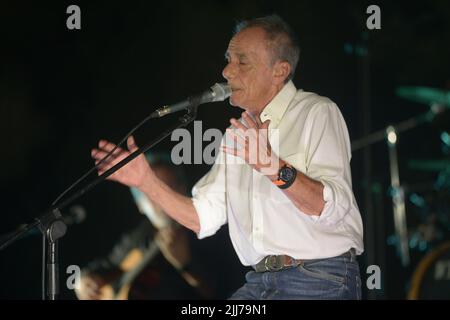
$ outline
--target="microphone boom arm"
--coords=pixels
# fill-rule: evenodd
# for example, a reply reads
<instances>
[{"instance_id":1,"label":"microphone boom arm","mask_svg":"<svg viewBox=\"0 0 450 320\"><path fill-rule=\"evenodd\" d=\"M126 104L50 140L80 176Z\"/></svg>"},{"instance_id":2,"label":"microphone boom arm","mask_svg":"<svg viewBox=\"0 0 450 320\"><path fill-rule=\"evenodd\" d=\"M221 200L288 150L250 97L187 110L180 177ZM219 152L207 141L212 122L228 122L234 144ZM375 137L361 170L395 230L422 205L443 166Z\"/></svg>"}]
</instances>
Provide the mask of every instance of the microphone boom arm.
<instances>
[{"instance_id":1,"label":"microphone boom arm","mask_svg":"<svg viewBox=\"0 0 450 320\"><path fill-rule=\"evenodd\" d=\"M140 148L99 176L85 187L63 201L59 204L51 207L42 215L30 224L21 227L13 233L1 238L0 247L0 251L4 249L19 239L26 233L38 226L44 236L43 248L45 248L45 240L48 240L48 253L47 260L43 265L42 299L45 300L45 283L44 279L47 278L47 297L54 301L59 293L59 281L58 248L57 240L63 236L66 232L66 226L62 220L60 210L72 203L118 170L143 153L149 150L170 135L175 130L179 128L185 127L195 120L197 113L198 104L196 100L190 100L191 102L187 112L183 117L179 118L179 122L163 132L159 136ZM45 260L45 249L43 249L44 257Z\"/></svg>"}]
</instances>

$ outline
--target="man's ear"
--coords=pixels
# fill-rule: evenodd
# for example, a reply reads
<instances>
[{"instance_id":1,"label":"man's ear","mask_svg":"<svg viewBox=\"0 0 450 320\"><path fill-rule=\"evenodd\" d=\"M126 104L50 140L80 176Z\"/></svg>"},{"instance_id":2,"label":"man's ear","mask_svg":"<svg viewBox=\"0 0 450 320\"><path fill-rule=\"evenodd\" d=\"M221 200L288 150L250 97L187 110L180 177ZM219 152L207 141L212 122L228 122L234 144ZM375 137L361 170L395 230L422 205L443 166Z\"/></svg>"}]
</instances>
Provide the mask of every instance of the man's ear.
<instances>
[{"instance_id":1,"label":"man's ear","mask_svg":"<svg viewBox=\"0 0 450 320\"><path fill-rule=\"evenodd\" d=\"M289 63L285 61L277 61L274 66L273 71L274 69L274 77L277 83L284 83L286 79L289 75L291 71L291 67Z\"/></svg>"}]
</instances>

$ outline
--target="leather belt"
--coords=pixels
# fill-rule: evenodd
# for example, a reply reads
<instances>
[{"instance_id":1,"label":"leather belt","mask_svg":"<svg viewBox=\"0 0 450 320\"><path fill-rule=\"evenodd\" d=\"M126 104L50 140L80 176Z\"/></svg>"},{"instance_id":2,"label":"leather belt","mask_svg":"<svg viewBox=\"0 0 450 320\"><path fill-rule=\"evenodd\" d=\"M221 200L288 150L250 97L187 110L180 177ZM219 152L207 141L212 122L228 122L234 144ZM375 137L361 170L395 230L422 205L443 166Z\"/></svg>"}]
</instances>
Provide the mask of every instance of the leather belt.
<instances>
[{"instance_id":1,"label":"leather belt","mask_svg":"<svg viewBox=\"0 0 450 320\"><path fill-rule=\"evenodd\" d=\"M295 259L287 255L268 255L253 267L256 272L274 272L283 270L288 268L295 267L299 266L305 262L313 261L317 259L308 260L300 259ZM354 247L340 256L346 256L354 258L356 254Z\"/></svg>"},{"instance_id":2,"label":"leather belt","mask_svg":"<svg viewBox=\"0 0 450 320\"><path fill-rule=\"evenodd\" d=\"M303 263L304 260L299 259L295 259L289 256L285 255L268 255L252 268L254 268L256 272L268 272L266 271L273 272L280 271L284 269L297 266Z\"/></svg>"}]
</instances>

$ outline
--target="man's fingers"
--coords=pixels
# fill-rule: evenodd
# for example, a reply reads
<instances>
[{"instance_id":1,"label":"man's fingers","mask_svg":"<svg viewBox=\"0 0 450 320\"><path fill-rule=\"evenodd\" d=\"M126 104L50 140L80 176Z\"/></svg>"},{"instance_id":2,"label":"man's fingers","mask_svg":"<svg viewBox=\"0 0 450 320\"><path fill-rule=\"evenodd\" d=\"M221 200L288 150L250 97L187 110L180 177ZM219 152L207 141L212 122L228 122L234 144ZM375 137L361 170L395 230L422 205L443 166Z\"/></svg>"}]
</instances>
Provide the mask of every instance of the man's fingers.
<instances>
[{"instance_id":1,"label":"man's fingers","mask_svg":"<svg viewBox=\"0 0 450 320\"><path fill-rule=\"evenodd\" d=\"M100 160L105 157L105 155L108 153L106 152L95 148L91 150L91 157L96 160Z\"/></svg>"},{"instance_id":2,"label":"man's fingers","mask_svg":"<svg viewBox=\"0 0 450 320\"><path fill-rule=\"evenodd\" d=\"M242 115L246 123L248 128L258 129L257 128L257 124L252 118L249 113L245 112L243 112Z\"/></svg>"},{"instance_id":3,"label":"man's fingers","mask_svg":"<svg viewBox=\"0 0 450 320\"><path fill-rule=\"evenodd\" d=\"M96 161L100 161L104 159L108 154L110 152L107 152L103 150L95 149L96 148L92 149L91 154L92 158L96 160ZM123 153L125 151L121 150L116 150L109 158L103 162L108 162L112 160L110 159L114 159L120 157Z\"/></svg>"},{"instance_id":4,"label":"man's fingers","mask_svg":"<svg viewBox=\"0 0 450 320\"><path fill-rule=\"evenodd\" d=\"M259 129L262 125L262 123L259 116L256 116L255 119L258 127Z\"/></svg>"},{"instance_id":5,"label":"man's fingers","mask_svg":"<svg viewBox=\"0 0 450 320\"><path fill-rule=\"evenodd\" d=\"M111 168L111 165L106 165L102 164L98 166L97 169L99 175L103 174L103 173Z\"/></svg>"},{"instance_id":6,"label":"man's fingers","mask_svg":"<svg viewBox=\"0 0 450 320\"><path fill-rule=\"evenodd\" d=\"M263 129L268 129L268 128L270 124L270 120L266 120L265 122L261 124L260 128Z\"/></svg>"},{"instance_id":7,"label":"man's fingers","mask_svg":"<svg viewBox=\"0 0 450 320\"><path fill-rule=\"evenodd\" d=\"M242 130L244 133L248 128L245 126L239 121L233 118L231 120L230 118L230 123L236 128Z\"/></svg>"},{"instance_id":8,"label":"man's fingers","mask_svg":"<svg viewBox=\"0 0 450 320\"><path fill-rule=\"evenodd\" d=\"M101 159L105 157L111 152L110 150L93 148L91 151L91 157L93 157L95 159ZM121 155L121 154L125 152L123 149L119 148L118 148L108 157L117 157Z\"/></svg>"},{"instance_id":9,"label":"man's fingers","mask_svg":"<svg viewBox=\"0 0 450 320\"><path fill-rule=\"evenodd\" d=\"M103 139L99 141L98 145L99 149L102 149L109 152L115 148L116 146L116 145ZM119 149L121 148L116 148Z\"/></svg>"},{"instance_id":10,"label":"man's fingers","mask_svg":"<svg viewBox=\"0 0 450 320\"><path fill-rule=\"evenodd\" d=\"M261 126L260 128L259 135L259 140L261 140L266 144L270 143L269 142L268 137L269 136L268 133L269 129L268 128L270 124L270 120L266 120Z\"/></svg>"},{"instance_id":11,"label":"man's fingers","mask_svg":"<svg viewBox=\"0 0 450 320\"><path fill-rule=\"evenodd\" d=\"M138 146L136 144L133 136L130 136L127 140L127 145L130 152L133 152L137 150L138 148Z\"/></svg>"},{"instance_id":12,"label":"man's fingers","mask_svg":"<svg viewBox=\"0 0 450 320\"><path fill-rule=\"evenodd\" d=\"M225 147L227 146L222 146L221 148L224 152L232 155L237 156L237 149L233 148Z\"/></svg>"},{"instance_id":13,"label":"man's fingers","mask_svg":"<svg viewBox=\"0 0 450 320\"><path fill-rule=\"evenodd\" d=\"M243 151L242 149L242 153L243 155L241 156L247 163L252 164L256 163L255 160L257 159L256 150L250 150L250 139L249 137L245 137L245 145Z\"/></svg>"},{"instance_id":14,"label":"man's fingers","mask_svg":"<svg viewBox=\"0 0 450 320\"><path fill-rule=\"evenodd\" d=\"M222 151L226 152L227 153L241 158L245 160L245 153L242 151L238 149L225 146L222 146Z\"/></svg>"},{"instance_id":15,"label":"man's fingers","mask_svg":"<svg viewBox=\"0 0 450 320\"><path fill-rule=\"evenodd\" d=\"M227 129L227 133L231 139L232 139L242 146L243 147L245 146L245 142L243 137L236 132L235 130L231 129Z\"/></svg>"}]
</instances>

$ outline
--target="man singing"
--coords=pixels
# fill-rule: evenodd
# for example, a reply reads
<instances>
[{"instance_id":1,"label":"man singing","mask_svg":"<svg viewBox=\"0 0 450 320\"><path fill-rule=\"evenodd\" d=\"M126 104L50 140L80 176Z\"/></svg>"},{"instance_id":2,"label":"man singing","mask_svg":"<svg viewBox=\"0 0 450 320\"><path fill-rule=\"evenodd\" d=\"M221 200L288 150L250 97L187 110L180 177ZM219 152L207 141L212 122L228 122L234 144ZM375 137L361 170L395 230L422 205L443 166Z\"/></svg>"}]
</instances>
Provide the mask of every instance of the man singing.
<instances>
[{"instance_id":1,"label":"man singing","mask_svg":"<svg viewBox=\"0 0 450 320\"><path fill-rule=\"evenodd\" d=\"M242 22L237 25L235 34L230 41L225 55L228 63L222 73L232 90L230 103L245 110L241 119L230 119L231 127L222 143L221 150L212 169L194 186L191 198L180 195L158 179L142 155L108 178L129 186L138 188L175 220L195 232L200 239L214 234L223 224L228 223L232 243L241 262L246 266L252 266L254 270L247 273L245 284L232 295L230 299L361 299L361 281L356 256L363 252L363 231L361 218L351 186L350 145L347 127L338 108L330 99L296 89L292 80L299 57L299 47L291 29L280 17L273 15ZM131 136L128 141L128 150L119 149L98 168L100 175L137 148ZM97 148L91 151L97 164L115 145L101 139Z\"/></svg>"}]
</instances>

